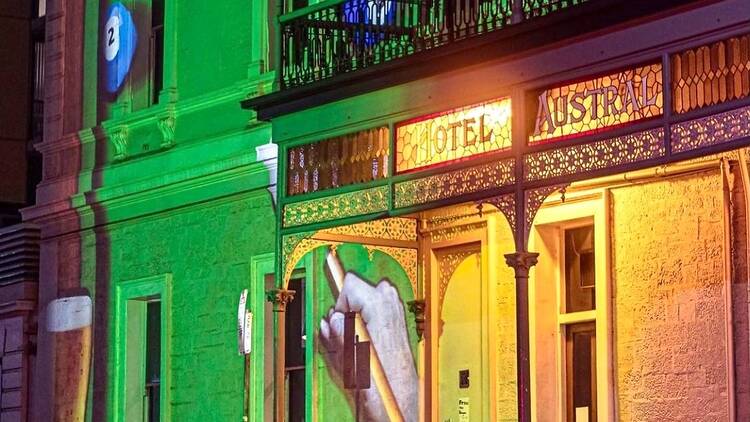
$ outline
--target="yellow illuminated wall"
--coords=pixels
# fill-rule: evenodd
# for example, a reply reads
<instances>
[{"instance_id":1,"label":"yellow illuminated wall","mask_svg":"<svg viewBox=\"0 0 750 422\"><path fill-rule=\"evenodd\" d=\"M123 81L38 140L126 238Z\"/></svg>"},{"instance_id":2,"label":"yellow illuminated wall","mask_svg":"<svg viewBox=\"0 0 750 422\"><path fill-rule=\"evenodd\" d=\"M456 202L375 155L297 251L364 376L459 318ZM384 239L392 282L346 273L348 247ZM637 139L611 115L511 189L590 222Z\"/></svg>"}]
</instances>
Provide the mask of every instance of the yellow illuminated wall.
<instances>
[{"instance_id":1,"label":"yellow illuminated wall","mask_svg":"<svg viewBox=\"0 0 750 422\"><path fill-rule=\"evenodd\" d=\"M538 93L536 100L531 102L536 106L536 113L531 113L534 118L530 126L529 144L536 143L593 132L643 119L660 116L663 112L663 100L662 67L660 63L649 65L608 75L594 79L546 89Z\"/></svg>"},{"instance_id":2,"label":"yellow illuminated wall","mask_svg":"<svg viewBox=\"0 0 750 422\"><path fill-rule=\"evenodd\" d=\"M397 126L396 143L396 172L404 172L459 160L485 153L507 149L511 144L511 102L509 98L501 99L448 112L423 117L402 123Z\"/></svg>"}]
</instances>

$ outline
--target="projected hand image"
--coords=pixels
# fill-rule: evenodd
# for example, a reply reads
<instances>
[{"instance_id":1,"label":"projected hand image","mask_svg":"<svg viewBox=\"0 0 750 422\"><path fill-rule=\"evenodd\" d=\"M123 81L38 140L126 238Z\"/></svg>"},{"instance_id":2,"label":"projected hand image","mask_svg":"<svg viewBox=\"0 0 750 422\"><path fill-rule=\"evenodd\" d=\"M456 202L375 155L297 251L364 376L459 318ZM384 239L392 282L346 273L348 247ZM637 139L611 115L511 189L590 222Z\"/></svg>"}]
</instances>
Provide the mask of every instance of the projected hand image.
<instances>
[{"instance_id":1,"label":"projected hand image","mask_svg":"<svg viewBox=\"0 0 750 422\"><path fill-rule=\"evenodd\" d=\"M333 270L334 277L340 277L344 280L337 284L342 286L335 305L320 322L320 337L323 345L327 352L327 359L332 369L341 377L344 330L344 312L357 312L362 319L357 331L361 341L369 338L373 346L371 352L377 359L371 359L371 388L362 390L361 397L364 420L376 421L402 420L411 422L418 420L418 379L409 343L403 304L395 287L388 280L381 280L376 287L349 271L342 277Z\"/></svg>"}]
</instances>

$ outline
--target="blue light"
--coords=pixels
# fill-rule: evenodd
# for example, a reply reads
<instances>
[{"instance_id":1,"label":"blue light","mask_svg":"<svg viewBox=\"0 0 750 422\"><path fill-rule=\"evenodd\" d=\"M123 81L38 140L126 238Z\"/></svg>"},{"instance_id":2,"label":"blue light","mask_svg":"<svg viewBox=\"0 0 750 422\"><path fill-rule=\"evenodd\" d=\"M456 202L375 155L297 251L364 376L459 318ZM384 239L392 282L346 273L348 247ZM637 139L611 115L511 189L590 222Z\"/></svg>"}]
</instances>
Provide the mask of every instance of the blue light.
<instances>
[{"instance_id":1,"label":"blue light","mask_svg":"<svg viewBox=\"0 0 750 422\"><path fill-rule=\"evenodd\" d=\"M395 19L396 3L394 0L349 0L343 4L344 22L358 24L378 26L392 25ZM366 45L370 46L384 38L384 31L365 31L363 39L360 31L354 34L355 43L363 41Z\"/></svg>"},{"instance_id":2,"label":"blue light","mask_svg":"<svg viewBox=\"0 0 750 422\"><path fill-rule=\"evenodd\" d=\"M137 31L130 12L122 3L116 2L109 7L105 23L103 37L103 52L106 65L106 88L108 92L115 93L120 89L129 71L135 53L137 42Z\"/></svg>"}]
</instances>

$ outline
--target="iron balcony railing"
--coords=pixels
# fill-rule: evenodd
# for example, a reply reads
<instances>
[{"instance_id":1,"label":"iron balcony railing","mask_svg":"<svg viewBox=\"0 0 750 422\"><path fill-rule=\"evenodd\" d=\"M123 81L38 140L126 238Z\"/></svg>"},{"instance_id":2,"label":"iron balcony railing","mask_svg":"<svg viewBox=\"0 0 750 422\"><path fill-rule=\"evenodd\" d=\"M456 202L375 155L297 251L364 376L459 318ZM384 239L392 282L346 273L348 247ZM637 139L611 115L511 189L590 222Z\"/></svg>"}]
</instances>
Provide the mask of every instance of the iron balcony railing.
<instances>
[{"instance_id":1,"label":"iron balcony railing","mask_svg":"<svg viewBox=\"0 0 750 422\"><path fill-rule=\"evenodd\" d=\"M559 11L585 2L587 0L327 0L320 4L280 16L281 46L281 88L296 87L327 79L337 75L358 70L501 29L510 25Z\"/></svg>"}]
</instances>

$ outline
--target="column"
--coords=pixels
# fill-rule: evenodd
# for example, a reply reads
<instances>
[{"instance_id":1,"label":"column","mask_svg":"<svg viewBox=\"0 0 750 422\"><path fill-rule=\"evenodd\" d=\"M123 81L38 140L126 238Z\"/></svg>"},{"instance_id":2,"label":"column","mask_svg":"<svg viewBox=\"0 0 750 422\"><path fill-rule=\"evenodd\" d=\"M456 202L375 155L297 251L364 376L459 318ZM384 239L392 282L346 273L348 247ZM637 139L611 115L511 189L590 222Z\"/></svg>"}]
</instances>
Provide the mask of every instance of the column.
<instances>
[{"instance_id":1,"label":"column","mask_svg":"<svg viewBox=\"0 0 750 422\"><path fill-rule=\"evenodd\" d=\"M531 422L530 389L529 333L529 309L528 282L529 270L537 263L538 253L524 252L517 252L505 255L507 265L514 269L516 282L516 316L517 334L517 380L518 402L518 422Z\"/></svg>"},{"instance_id":2,"label":"column","mask_svg":"<svg viewBox=\"0 0 750 422\"><path fill-rule=\"evenodd\" d=\"M281 288L267 291L267 300L273 304L273 310L275 317L275 329L274 344L275 348L274 359L274 421L285 421L285 405L284 401L285 391L285 312L287 304L293 300L295 291Z\"/></svg>"}]
</instances>

